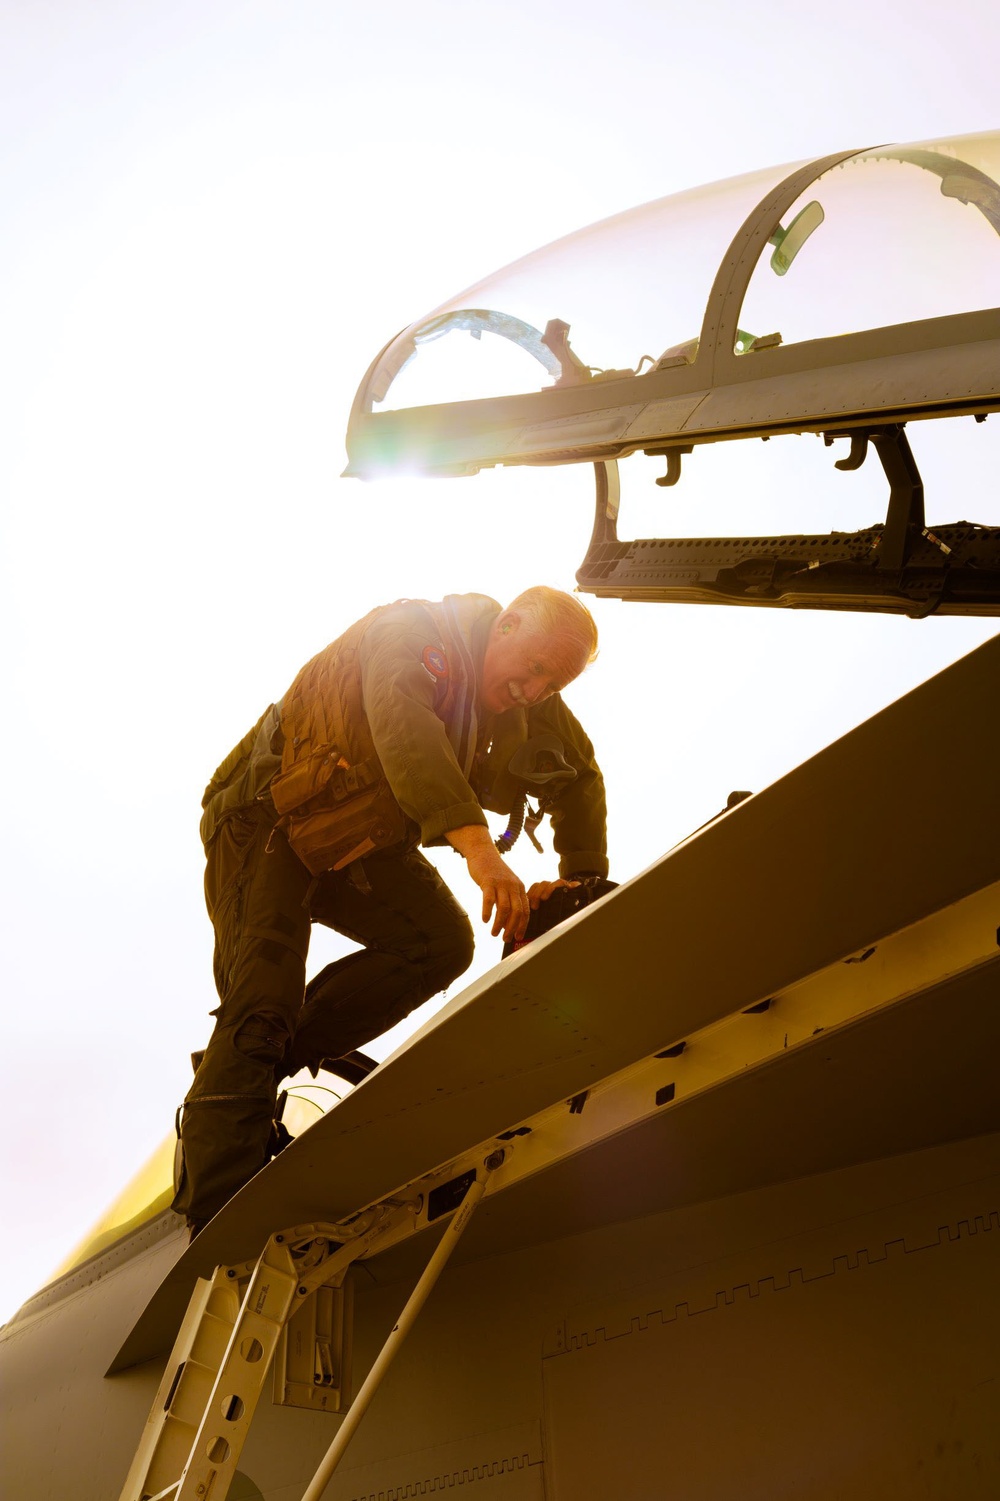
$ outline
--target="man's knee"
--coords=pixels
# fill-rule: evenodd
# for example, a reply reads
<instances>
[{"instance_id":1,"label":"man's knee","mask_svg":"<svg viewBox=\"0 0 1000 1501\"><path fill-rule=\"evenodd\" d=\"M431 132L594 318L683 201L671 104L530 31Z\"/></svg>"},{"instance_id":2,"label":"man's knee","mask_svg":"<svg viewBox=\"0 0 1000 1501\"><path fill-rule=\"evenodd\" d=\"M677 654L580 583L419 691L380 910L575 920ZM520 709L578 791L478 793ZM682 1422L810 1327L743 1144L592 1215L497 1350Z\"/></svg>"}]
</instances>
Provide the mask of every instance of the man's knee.
<instances>
[{"instance_id":1,"label":"man's knee","mask_svg":"<svg viewBox=\"0 0 1000 1501\"><path fill-rule=\"evenodd\" d=\"M475 948L474 935L470 922L464 913L456 913L455 918L430 946L425 964L428 980L433 986L431 993L444 989L467 970L472 963Z\"/></svg>"}]
</instances>

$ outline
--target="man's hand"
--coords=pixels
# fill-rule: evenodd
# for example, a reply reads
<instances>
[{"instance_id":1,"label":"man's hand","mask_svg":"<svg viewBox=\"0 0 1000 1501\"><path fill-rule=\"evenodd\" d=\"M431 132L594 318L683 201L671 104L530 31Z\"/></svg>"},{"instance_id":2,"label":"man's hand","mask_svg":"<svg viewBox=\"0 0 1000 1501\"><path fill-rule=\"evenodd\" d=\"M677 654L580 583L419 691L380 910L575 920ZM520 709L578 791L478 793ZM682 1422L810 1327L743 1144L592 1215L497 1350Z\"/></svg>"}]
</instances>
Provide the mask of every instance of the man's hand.
<instances>
[{"instance_id":1,"label":"man's hand","mask_svg":"<svg viewBox=\"0 0 1000 1501\"><path fill-rule=\"evenodd\" d=\"M579 880L559 879L534 883L528 890L527 894L530 907L532 911L537 910L543 901L547 901L554 891L560 888L577 888L580 884Z\"/></svg>"},{"instance_id":2,"label":"man's hand","mask_svg":"<svg viewBox=\"0 0 1000 1501\"><path fill-rule=\"evenodd\" d=\"M446 838L464 856L470 876L483 894L482 919L485 923L495 911L492 936L502 933L506 942L523 939L530 913L529 899L522 882L506 863L495 848L488 830L480 825L470 825L446 832Z\"/></svg>"}]
</instances>

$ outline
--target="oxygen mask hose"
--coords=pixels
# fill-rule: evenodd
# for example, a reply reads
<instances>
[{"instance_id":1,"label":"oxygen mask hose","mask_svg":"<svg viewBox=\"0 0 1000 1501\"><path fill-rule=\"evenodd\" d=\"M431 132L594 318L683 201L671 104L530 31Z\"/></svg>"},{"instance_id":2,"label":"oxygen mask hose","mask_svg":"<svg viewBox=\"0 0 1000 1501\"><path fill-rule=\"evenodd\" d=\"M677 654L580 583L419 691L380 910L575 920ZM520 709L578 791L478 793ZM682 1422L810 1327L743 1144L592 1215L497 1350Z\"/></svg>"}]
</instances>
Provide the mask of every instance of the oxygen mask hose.
<instances>
[{"instance_id":1,"label":"oxygen mask hose","mask_svg":"<svg viewBox=\"0 0 1000 1501\"><path fill-rule=\"evenodd\" d=\"M537 852L543 852L535 832L545 813L566 786L576 778L576 771L565 758L563 743L556 735L547 734L532 737L517 750L510 760L509 771L527 789L518 793L512 806L507 829L494 842L494 846L503 856L510 851L523 829L527 830L530 839ZM538 798L538 810L531 809L527 802L529 791ZM530 815L525 819L526 807Z\"/></svg>"},{"instance_id":2,"label":"oxygen mask hose","mask_svg":"<svg viewBox=\"0 0 1000 1501\"><path fill-rule=\"evenodd\" d=\"M494 840L494 846L501 855L507 854L516 842L522 830L524 822L526 802L526 795L521 794L515 801L511 809L508 826L504 833Z\"/></svg>"}]
</instances>

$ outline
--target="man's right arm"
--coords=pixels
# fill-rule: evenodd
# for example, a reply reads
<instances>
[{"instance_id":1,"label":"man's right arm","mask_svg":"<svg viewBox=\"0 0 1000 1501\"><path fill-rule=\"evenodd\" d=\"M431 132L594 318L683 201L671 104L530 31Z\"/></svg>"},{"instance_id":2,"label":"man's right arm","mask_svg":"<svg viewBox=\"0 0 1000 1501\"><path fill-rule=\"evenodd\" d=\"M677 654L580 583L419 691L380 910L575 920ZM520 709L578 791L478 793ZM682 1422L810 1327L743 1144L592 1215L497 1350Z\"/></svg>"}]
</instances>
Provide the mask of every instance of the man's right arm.
<instances>
[{"instance_id":1,"label":"man's right arm","mask_svg":"<svg viewBox=\"0 0 1000 1501\"><path fill-rule=\"evenodd\" d=\"M486 820L481 805L459 766L444 724L434 711L437 684L421 660L432 623L420 620L424 613L419 607L403 605L388 609L366 632L359 651L364 709L372 739L390 788L406 815L419 826L421 842L427 846L444 843L448 829Z\"/></svg>"},{"instance_id":2,"label":"man's right arm","mask_svg":"<svg viewBox=\"0 0 1000 1501\"><path fill-rule=\"evenodd\" d=\"M413 626L405 607L394 620L387 614L367 632L360 652L365 709L372 738L393 793L407 815L420 825L422 841L426 846L447 841L464 856L470 876L482 893L484 922L495 912L492 932L508 939L522 937L530 909L523 884L495 850L479 800L462 774L442 722L434 712L435 683L422 663L422 650L428 638Z\"/></svg>"},{"instance_id":3,"label":"man's right arm","mask_svg":"<svg viewBox=\"0 0 1000 1501\"><path fill-rule=\"evenodd\" d=\"M495 937L502 932L505 941L518 941L523 938L530 914L529 899L522 882L506 863L494 846L489 831L481 825L474 824L447 831L446 838L465 859L470 876L482 892L482 919L485 923L496 910L491 933Z\"/></svg>"}]
</instances>

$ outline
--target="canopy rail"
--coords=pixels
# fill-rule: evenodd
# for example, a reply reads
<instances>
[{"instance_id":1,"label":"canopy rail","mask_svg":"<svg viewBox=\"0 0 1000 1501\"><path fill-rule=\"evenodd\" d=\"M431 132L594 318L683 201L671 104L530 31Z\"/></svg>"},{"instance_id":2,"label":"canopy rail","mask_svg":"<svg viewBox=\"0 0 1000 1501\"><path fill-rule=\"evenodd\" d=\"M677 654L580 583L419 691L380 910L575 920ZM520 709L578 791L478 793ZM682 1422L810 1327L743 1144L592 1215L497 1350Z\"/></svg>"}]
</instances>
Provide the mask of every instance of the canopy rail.
<instances>
[{"instance_id":1,"label":"canopy rail","mask_svg":"<svg viewBox=\"0 0 1000 1501\"><path fill-rule=\"evenodd\" d=\"M856 532L758 537L619 539L620 480L615 460L596 462L596 517L587 553L576 575L581 592L627 600L889 612L920 618L933 614L1000 616L1000 529L963 521L930 527L925 522L923 484L902 423L824 432L824 442L850 437L850 453L835 466L846 472L860 467L871 444L878 456L891 488L885 523ZM692 446L675 444L644 450L667 458L667 475L655 483L672 485L679 479L681 458Z\"/></svg>"}]
</instances>

